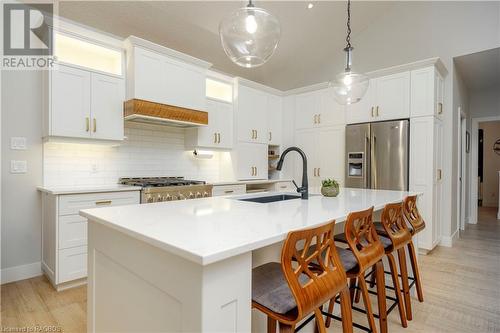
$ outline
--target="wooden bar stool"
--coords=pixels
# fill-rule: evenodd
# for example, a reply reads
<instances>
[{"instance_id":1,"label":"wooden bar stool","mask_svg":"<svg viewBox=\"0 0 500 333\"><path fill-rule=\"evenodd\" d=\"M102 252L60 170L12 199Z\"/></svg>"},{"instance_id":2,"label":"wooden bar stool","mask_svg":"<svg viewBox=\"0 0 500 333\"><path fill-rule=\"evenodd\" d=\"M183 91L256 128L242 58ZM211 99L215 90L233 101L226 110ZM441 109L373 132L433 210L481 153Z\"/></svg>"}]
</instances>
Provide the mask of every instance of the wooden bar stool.
<instances>
[{"instance_id":1,"label":"wooden bar stool","mask_svg":"<svg viewBox=\"0 0 500 333\"><path fill-rule=\"evenodd\" d=\"M393 288L397 299L398 308L401 320L402 326L407 328L407 320L412 320L411 301L409 289L407 268L406 261L405 247L411 240L411 235L407 227L403 214L403 203L396 203L394 204L387 204L382 211L380 223L375 223L376 229L384 245L385 253L388 259L393 284ZM398 273L398 268L393 253L397 251L401 274ZM403 298L399 282L399 276L401 276L403 289ZM406 306L403 307L402 297Z\"/></svg>"},{"instance_id":2,"label":"wooden bar stool","mask_svg":"<svg viewBox=\"0 0 500 333\"><path fill-rule=\"evenodd\" d=\"M408 196L404 199L403 206L403 213L407 222L408 228L412 237L421 231L425 228L425 223L423 219L419 213L416 202L417 202L417 195L413 196ZM413 241L411 240L407 245L411 265L412 269L414 282L416 286L417 294L419 302L424 302L423 291L419 271L415 248Z\"/></svg>"},{"instance_id":3,"label":"wooden bar stool","mask_svg":"<svg viewBox=\"0 0 500 333\"><path fill-rule=\"evenodd\" d=\"M333 236L335 220L327 224L318 227L306 229L289 233L283 245L281 256L281 263L268 263L253 269L252 274L252 306L266 314L268 318L267 331L271 333L276 333L276 322L278 322L280 332L294 332L296 324L314 313L316 323L316 332L324 333L326 330L321 308L326 302L340 294L343 333L352 333L352 317L350 299L347 284L347 278L334 244ZM314 269L310 269L313 262Z\"/></svg>"},{"instance_id":4,"label":"wooden bar stool","mask_svg":"<svg viewBox=\"0 0 500 333\"><path fill-rule=\"evenodd\" d=\"M373 313L371 303L369 297L369 291L365 279L365 272L374 266L377 289L378 308L379 312L378 316L379 320L380 330L383 333L387 333L387 314L384 271L382 260L384 253L384 247L377 234L372 219L373 211L373 207L366 210L350 213L345 222L344 234L335 236L335 240L348 243L349 249L338 249L342 262L345 267L348 279L350 279L351 293L351 298L353 298L356 281L358 281L363 299L365 310L354 307L352 308L366 313L370 331L376 333L375 316ZM329 304L328 313L332 314L335 299L332 299ZM326 326L329 327L331 320L327 314Z\"/></svg>"}]
</instances>

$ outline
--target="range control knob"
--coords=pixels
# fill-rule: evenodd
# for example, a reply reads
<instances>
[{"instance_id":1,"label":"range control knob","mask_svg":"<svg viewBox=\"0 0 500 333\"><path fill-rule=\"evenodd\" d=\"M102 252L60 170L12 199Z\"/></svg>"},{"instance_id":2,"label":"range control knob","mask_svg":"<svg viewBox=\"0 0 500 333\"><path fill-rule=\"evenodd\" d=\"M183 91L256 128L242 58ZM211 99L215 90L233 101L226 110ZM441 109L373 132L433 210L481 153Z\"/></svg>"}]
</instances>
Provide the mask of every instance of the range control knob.
<instances>
[{"instance_id":1,"label":"range control knob","mask_svg":"<svg viewBox=\"0 0 500 333\"><path fill-rule=\"evenodd\" d=\"M202 193L201 192L197 192L195 196L197 198L201 198L202 197Z\"/></svg>"},{"instance_id":2,"label":"range control knob","mask_svg":"<svg viewBox=\"0 0 500 333\"><path fill-rule=\"evenodd\" d=\"M154 201L154 197L150 195L149 194L146 198L146 201L149 203L153 203Z\"/></svg>"},{"instance_id":3,"label":"range control knob","mask_svg":"<svg viewBox=\"0 0 500 333\"><path fill-rule=\"evenodd\" d=\"M195 198L195 194L193 192L189 192L188 198L190 199L194 199Z\"/></svg>"},{"instance_id":4,"label":"range control knob","mask_svg":"<svg viewBox=\"0 0 500 333\"><path fill-rule=\"evenodd\" d=\"M156 202L161 202L162 200L162 196L159 194L158 193L156 200Z\"/></svg>"},{"instance_id":5,"label":"range control knob","mask_svg":"<svg viewBox=\"0 0 500 333\"><path fill-rule=\"evenodd\" d=\"M206 191L203 192L203 197L209 197L210 196L208 192Z\"/></svg>"},{"instance_id":6,"label":"range control knob","mask_svg":"<svg viewBox=\"0 0 500 333\"><path fill-rule=\"evenodd\" d=\"M184 194L180 193L179 194L178 198L179 196L179 200L185 200L186 198L186 196Z\"/></svg>"},{"instance_id":7,"label":"range control knob","mask_svg":"<svg viewBox=\"0 0 500 333\"><path fill-rule=\"evenodd\" d=\"M164 197L166 201L172 201L172 196L169 194L168 194Z\"/></svg>"}]
</instances>

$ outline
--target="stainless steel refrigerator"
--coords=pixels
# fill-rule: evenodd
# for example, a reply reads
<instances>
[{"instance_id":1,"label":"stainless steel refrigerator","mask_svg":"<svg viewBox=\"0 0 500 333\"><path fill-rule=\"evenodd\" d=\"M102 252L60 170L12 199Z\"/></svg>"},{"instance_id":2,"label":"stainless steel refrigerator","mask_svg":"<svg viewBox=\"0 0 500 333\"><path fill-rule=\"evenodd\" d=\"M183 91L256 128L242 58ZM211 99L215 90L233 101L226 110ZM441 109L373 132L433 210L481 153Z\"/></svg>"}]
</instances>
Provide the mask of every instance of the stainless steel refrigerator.
<instances>
[{"instance_id":1,"label":"stainless steel refrigerator","mask_svg":"<svg viewBox=\"0 0 500 333\"><path fill-rule=\"evenodd\" d=\"M346 187L393 190L408 190L409 146L409 120L392 121L346 125L346 176L345 181Z\"/></svg>"}]
</instances>

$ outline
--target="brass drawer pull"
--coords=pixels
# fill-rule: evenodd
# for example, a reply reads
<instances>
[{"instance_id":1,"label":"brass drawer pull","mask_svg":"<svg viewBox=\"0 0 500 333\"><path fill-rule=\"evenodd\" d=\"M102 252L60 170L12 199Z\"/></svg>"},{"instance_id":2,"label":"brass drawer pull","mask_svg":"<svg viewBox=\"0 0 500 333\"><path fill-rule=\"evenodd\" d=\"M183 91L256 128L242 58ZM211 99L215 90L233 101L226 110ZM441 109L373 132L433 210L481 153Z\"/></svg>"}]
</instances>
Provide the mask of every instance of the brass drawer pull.
<instances>
[{"instance_id":1,"label":"brass drawer pull","mask_svg":"<svg viewBox=\"0 0 500 333\"><path fill-rule=\"evenodd\" d=\"M223 192L229 194L230 193L234 193L234 190L227 190Z\"/></svg>"},{"instance_id":2,"label":"brass drawer pull","mask_svg":"<svg viewBox=\"0 0 500 333\"><path fill-rule=\"evenodd\" d=\"M93 132L95 133L97 129L97 123L96 118L93 118Z\"/></svg>"},{"instance_id":3,"label":"brass drawer pull","mask_svg":"<svg viewBox=\"0 0 500 333\"><path fill-rule=\"evenodd\" d=\"M112 202L112 200L104 200L102 201L96 201L95 204L98 205L110 205Z\"/></svg>"},{"instance_id":4,"label":"brass drawer pull","mask_svg":"<svg viewBox=\"0 0 500 333\"><path fill-rule=\"evenodd\" d=\"M437 112L438 114L442 114L443 110L443 103L439 102L438 105Z\"/></svg>"},{"instance_id":5,"label":"brass drawer pull","mask_svg":"<svg viewBox=\"0 0 500 333\"><path fill-rule=\"evenodd\" d=\"M86 119L86 132L89 132L90 130L90 121L89 117L84 118Z\"/></svg>"},{"instance_id":6,"label":"brass drawer pull","mask_svg":"<svg viewBox=\"0 0 500 333\"><path fill-rule=\"evenodd\" d=\"M217 143L217 133L214 133L214 143Z\"/></svg>"}]
</instances>

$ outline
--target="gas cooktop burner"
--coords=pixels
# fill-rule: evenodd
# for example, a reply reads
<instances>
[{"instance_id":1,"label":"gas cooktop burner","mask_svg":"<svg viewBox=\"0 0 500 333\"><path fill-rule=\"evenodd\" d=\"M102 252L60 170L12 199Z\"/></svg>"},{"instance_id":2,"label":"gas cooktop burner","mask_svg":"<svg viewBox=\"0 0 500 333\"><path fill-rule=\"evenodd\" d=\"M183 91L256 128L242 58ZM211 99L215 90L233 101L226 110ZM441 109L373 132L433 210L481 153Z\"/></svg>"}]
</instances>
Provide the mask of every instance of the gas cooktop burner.
<instances>
[{"instance_id":1,"label":"gas cooktop burner","mask_svg":"<svg viewBox=\"0 0 500 333\"><path fill-rule=\"evenodd\" d=\"M186 180L182 177L141 177L137 178L122 178L119 180L120 184L132 186L153 187L160 187L181 186L198 185L202 185L206 183L204 181Z\"/></svg>"}]
</instances>

